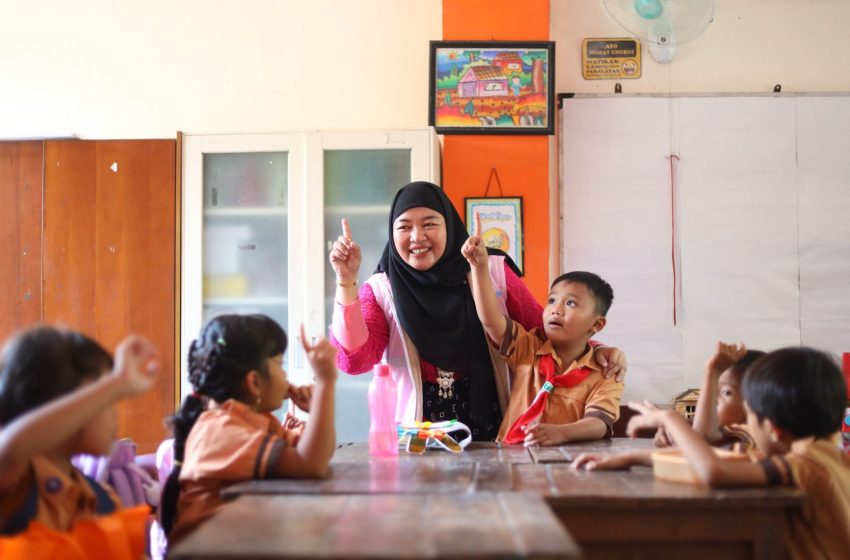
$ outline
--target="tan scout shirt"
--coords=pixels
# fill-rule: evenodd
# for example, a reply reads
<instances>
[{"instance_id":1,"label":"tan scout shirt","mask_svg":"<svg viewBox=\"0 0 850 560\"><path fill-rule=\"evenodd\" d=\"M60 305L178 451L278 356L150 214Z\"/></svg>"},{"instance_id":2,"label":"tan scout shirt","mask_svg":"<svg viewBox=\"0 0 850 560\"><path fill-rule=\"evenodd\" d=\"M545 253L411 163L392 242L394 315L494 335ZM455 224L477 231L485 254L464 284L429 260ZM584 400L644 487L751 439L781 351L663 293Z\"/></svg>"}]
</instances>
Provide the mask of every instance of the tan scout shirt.
<instances>
[{"instance_id":1,"label":"tan scout shirt","mask_svg":"<svg viewBox=\"0 0 850 560\"><path fill-rule=\"evenodd\" d=\"M808 494L809 499L802 511L791 518L790 532L785 539L792 558L805 559L823 559L846 558L850 549L850 456L839 449L833 440L807 438L793 442L790 453L783 455L775 455L761 461L770 484L796 486Z\"/></svg>"},{"instance_id":2,"label":"tan scout shirt","mask_svg":"<svg viewBox=\"0 0 850 560\"><path fill-rule=\"evenodd\" d=\"M538 335L538 328L528 332L519 324L508 318L507 333L499 350L508 365L515 373L509 402L496 441L502 441L518 417L528 409L546 380L539 372L539 357L548 354L552 355L560 372L564 373L578 367L586 367L593 370L584 381L570 388L555 387L548 399L540 423L565 424L572 423L586 417L595 417L605 422L611 434L613 424L619 416L619 405L624 385L603 377L594 357L594 349L589 344L586 352L565 369L561 363L550 342Z\"/></svg>"},{"instance_id":3,"label":"tan scout shirt","mask_svg":"<svg viewBox=\"0 0 850 560\"><path fill-rule=\"evenodd\" d=\"M295 434L281 426L280 421L272 415L254 412L244 403L230 399L219 407L208 410L201 414L188 436L185 449L185 456L179 479L181 490L178 502L176 523L169 536L170 543L181 539L203 521L213 515L224 502L220 494L223 489L237 482L268 477L270 471L277 463L285 446L295 442Z\"/></svg>"}]
</instances>

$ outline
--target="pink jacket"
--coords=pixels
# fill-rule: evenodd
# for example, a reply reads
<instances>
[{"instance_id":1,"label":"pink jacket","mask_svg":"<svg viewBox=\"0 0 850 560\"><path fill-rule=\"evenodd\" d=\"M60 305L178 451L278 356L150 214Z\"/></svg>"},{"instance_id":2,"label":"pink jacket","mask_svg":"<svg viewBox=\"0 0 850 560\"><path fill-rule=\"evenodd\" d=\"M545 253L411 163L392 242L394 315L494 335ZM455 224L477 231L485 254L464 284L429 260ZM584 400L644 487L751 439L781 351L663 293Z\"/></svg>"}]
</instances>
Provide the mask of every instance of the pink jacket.
<instances>
[{"instance_id":1,"label":"pink jacket","mask_svg":"<svg viewBox=\"0 0 850 560\"><path fill-rule=\"evenodd\" d=\"M412 342L402 329L396 316L391 285L385 273L378 273L369 278L366 283L373 292L377 303L383 312L389 329L389 338L381 361L389 365L397 386L396 422L408 423L422 418L422 383L419 354ZM369 338L369 332L364 332L361 304L359 300L347 305L335 304L332 324L332 342L341 350L338 361L340 368L351 373L363 373L347 366L346 356L360 349ZM488 343L495 374L500 406L502 410L506 407L510 393L510 373L504 361ZM490 256L489 270L502 311L508 316L505 271L503 257ZM540 323L540 308L535 301L536 309L532 310Z\"/></svg>"}]
</instances>

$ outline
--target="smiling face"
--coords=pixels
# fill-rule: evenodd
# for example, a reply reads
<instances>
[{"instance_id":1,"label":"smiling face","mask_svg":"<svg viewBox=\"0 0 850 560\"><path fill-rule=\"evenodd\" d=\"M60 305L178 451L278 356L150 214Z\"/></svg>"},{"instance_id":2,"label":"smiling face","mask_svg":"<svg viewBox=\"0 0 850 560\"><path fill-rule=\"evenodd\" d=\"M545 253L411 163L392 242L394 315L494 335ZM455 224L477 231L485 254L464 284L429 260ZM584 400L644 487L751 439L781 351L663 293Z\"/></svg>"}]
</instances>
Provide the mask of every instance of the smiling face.
<instances>
[{"instance_id":1,"label":"smiling face","mask_svg":"<svg viewBox=\"0 0 850 560\"><path fill-rule=\"evenodd\" d=\"M399 256L408 264L416 270L424 271L429 269L437 263L443 255L446 247L447 232L445 218L439 213L427 207L415 207L407 210L398 216L393 223L393 242Z\"/></svg>"},{"instance_id":2,"label":"smiling face","mask_svg":"<svg viewBox=\"0 0 850 560\"><path fill-rule=\"evenodd\" d=\"M568 344L580 341L585 342L604 327L606 319L597 313L595 298L584 284L575 282L559 282L551 288L543 314L544 330L547 338L555 344Z\"/></svg>"},{"instance_id":3,"label":"smiling face","mask_svg":"<svg viewBox=\"0 0 850 560\"><path fill-rule=\"evenodd\" d=\"M723 425L740 424L746 422L746 413L740 387L740 376L735 374L730 367L722 373L719 378L719 387L717 405L718 424Z\"/></svg>"}]
</instances>

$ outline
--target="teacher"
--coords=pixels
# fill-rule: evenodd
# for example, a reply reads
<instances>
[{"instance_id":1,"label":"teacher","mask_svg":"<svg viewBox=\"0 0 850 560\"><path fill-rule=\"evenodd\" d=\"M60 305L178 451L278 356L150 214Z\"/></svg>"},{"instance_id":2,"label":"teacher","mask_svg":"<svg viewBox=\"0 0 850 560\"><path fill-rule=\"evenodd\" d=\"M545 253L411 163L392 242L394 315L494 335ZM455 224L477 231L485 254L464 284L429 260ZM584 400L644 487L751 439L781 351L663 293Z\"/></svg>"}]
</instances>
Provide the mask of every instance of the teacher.
<instances>
[{"instance_id":1,"label":"teacher","mask_svg":"<svg viewBox=\"0 0 850 560\"><path fill-rule=\"evenodd\" d=\"M366 373L382 360L389 365L398 388L396 421L408 423L418 420L437 422L456 418L469 426L475 440L495 440L508 399L511 375L503 360L487 341L466 280L470 267L460 250L468 236L462 220L442 189L428 182L412 182L398 191L392 204L389 223L389 239L375 272L358 291L357 279L361 261L361 250L353 239L346 219L342 221L343 232L330 250L330 262L336 274L337 285L331 332L331 343L338 348L337 364L342 371L352 374ZM519 278L512 260L500 251L488 249L490 274L504 314L529 329L542 327L542 309ZM601 348L594 354L609 376L625 372L625 356L615 348Z\"/></svg>"}]
</instances>

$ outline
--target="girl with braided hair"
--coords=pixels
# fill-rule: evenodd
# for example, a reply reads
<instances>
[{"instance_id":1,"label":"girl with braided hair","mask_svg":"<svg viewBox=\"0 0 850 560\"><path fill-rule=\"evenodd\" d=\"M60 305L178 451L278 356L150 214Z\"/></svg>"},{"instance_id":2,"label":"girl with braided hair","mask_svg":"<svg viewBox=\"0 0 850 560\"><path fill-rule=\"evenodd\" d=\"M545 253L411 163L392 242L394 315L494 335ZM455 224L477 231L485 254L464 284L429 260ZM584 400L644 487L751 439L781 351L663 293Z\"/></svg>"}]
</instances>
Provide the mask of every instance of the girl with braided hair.
<instances>
[{"instance_id":1,"label":"girl with braided hair","mask_svg":"<svg viewBox=\"0 0 850 560\"><path fill-rule=\"evenodd\" d=\"M223 315L210 320L190 347L188 356L189 376L194 392L186 397L181 408L171 419L174 436L174 467L164 488L161 506L161 523L172 545L216 512L223 502L220 495L224 487L249 479L324 476L335 447L334 414L334 385L337 374L335 363L336 351L327 340L321 339L314 345L309 344L302 328L301 337L302 345L316 376L316 384L310 388L290 385L282 365L287 343L286 334L278 324L265 315ZM280 408L285 398L291 398L298 407L312 414L303 431L284 427L271 412Z\"/></svg>"}]
</instances>

